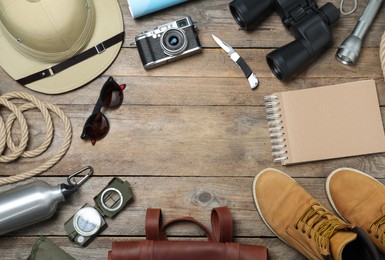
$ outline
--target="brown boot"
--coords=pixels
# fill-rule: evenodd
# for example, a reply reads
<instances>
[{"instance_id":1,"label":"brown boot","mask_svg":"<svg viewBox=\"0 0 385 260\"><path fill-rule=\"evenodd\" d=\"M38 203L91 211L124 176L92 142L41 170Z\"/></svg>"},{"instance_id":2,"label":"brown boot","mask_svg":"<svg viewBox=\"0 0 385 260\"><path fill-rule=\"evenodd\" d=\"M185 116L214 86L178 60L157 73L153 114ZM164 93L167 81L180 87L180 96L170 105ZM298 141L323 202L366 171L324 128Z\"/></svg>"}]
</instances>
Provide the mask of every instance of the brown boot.
<instances>
[{"instance_id":1,"label":"brown boot","mask_svg":"<svg viewBox=\"0 0 385 260\"><path fill-rule=\"evenodd\" d=\"M385 186L375 179L367 174L357 170L348 168L340 168L331 173L327 179L326 186L327 195L332 206L339 215L348 222L358 226L368 234L371 239L380 250L385 253Z\"/></svg>"},{"instance_id":2,"label":"brown boot","mask_svg":"<svg viewBox=\"0 0 385 260\"><path fill-rule=\"evenodd\" d=\"M253 191L254 199L257 209L266 225L282 240L296 249L309 259L336 259L334 260L347 259L368 260L379 259L378 253L370 240L363 231L356 228L352 225L348 224L334 215L316 200L292 178L286 174L275 169L265 169L255 177L253 185Z\"/></svg>"}]
</instances>

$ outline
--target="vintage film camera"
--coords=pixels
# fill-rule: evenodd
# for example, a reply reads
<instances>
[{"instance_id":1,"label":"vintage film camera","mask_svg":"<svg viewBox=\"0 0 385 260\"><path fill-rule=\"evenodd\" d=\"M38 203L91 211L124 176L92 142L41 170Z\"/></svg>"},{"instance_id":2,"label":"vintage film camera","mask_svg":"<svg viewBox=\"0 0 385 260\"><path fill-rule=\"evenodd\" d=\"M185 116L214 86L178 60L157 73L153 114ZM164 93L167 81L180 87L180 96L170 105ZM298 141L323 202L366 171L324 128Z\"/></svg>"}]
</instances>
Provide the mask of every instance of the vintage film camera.
<instances>
[{"instance_id":1,"label":"vintage film camera","mask_svg":"<svg viewBox=\"0 0 385 260\"><path fill-rule=\"evenodd\" d=\"M162 25L157 27L153 30L144 32L135 37L135 41L144 67L147 70L175 60L201 52L202 49L198 37L195 26L190 16L185 17L185 18Z\"/></svg>"},{"instance_id":2,"label":"vintage film camera","mask_svg":"<svg viewBox=\"0 0 385 260\"><path fill-rule=\"evenodd\" d=\"M319 9L315 0L262 0L258 1L252 0L234 0L229 4L230 10L235 20L242 28L249 29L254 23L258 22L267 15L273 11L277 12L281 18L284 25L292 31L295 37L295 40L273 51L266 56L266 60L274 75L281 80L289 80L301 69L309 65L315 58L321 54L332 41L332 36L331 25L337 21L340 17L339 10L331 3L327 3Z\"/></svg>"}]
</instances>

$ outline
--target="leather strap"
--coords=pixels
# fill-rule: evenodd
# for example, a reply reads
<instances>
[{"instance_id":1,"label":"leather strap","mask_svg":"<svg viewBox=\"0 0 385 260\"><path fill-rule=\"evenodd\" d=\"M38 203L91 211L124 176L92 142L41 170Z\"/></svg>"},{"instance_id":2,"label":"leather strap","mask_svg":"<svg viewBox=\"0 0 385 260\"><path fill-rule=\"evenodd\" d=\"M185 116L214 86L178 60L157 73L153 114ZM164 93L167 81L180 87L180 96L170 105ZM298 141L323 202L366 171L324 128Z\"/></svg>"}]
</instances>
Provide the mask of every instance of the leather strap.
<instances>
[{"instance_id":1,"label":"leather strap","mask_svg":"<svg viewBox=\"0 0 385 260\"><path fill-rule=\"evenodd\" d=\"M162 221L162 216L161 209L157 208L148 208L146 212L145 227L146 239L149 240L161 240L160 229L161 231Z\"/></svg>"},{"instance_id":2,"label":"leather strap","mask_svg":"<svg viewBox=\"0 0 385 260\"><path fill-rule=\"evenodd\" d=\"M124 31L100 43L89 49L85 50L85 51L74 56L56 65L46 69L27 76L23 78L17 80L18 83L22 85L26 85L42 79L47 78L56 74L68 68L96 55L101 53L110 47L124 40Z\"/></svg>"},{"instance_id":3,"label":"leather strap","mask_svg":"<svg viewBox=\"0 0 385 260\"><path fill-rule=\"evenodd\" d=\"M213 242L217 242L212 234L208 228L204 225L198 221L191 217L183 217L179 218L166 222L162 228L162 233L166 234L166 229L173 224L179 222L190 222L194 223L200 227L205 233L208 238L208 241Z\"/></svg>"},{"instance_id":4,"label":"leather strap","mask_svg":"<svg viewBox=\"0 0 385 260\"><path fill-rule=\"evenodd\" d=\"M218 207L213 209L211 215L211 222L214 238L219 242L232 242L233 240L233 222L232 218L231 213L228 207L224 206L222 207Z\"/></svg>"},{"instance_id":5,"label":"leather strap","mask_svg":"<svg viewBox=\"0 0 385 260\"><path fill-rule=\"evenodd\" d=\"M185 217L179 218L169 221L162 226L162 216L161 209L157 208L151 208L147 209L146 214L145 226L146 238L148 240L167 240L166 229L171 225L177 222L181 222L185 221L194 223L200 227L206 234L208 238L208 241L215 242L232 242L233 238L233 222L232 218L231 213L228 207L224 206L222 207L218 207L213 209L211 215L211 222L213 233L204 225L202 223L191 217Z\"/></svg>"}]
</instances>

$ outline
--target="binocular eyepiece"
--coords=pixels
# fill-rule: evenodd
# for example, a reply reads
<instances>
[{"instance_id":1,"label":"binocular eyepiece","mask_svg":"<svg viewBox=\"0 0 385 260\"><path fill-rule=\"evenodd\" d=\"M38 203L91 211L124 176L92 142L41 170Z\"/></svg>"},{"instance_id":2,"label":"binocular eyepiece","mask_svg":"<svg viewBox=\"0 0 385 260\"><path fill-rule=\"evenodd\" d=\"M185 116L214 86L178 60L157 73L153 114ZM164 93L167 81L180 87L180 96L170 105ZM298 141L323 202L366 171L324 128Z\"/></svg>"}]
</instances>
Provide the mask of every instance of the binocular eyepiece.
<instances>
[{"instance_id":1,"label":"binocular eyepiece","mask_svg":"<svg viewBox=\"0 0 385 260\"><path fill-rule=\"evenodd\" d=\"M331 25L340 18L339 10L331 3L327 3L319 9L315 0L234 0L229 4L230 10L236 22L243 28L247 30L253 25L261 21L267 15L275 10L280 16L284 25L294 33L295 40L273 51L266 56L266 60L274 75L281 80L289 80L301 69L310 64L314 58L318 56L332 41Z\"/></svg>"}]
</instances>

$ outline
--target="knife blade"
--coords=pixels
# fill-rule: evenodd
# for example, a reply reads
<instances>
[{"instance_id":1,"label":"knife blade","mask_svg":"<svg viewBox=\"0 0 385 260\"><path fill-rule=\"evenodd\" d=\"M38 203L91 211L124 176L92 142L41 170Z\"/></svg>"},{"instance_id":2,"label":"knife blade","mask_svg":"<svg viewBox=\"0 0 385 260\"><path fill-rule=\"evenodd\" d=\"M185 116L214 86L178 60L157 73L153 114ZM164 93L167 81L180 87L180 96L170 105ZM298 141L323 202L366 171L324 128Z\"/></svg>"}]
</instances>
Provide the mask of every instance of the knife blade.
<instances>
[{"instance_id":1,"label":"knife blade","mask_svg":"<svg viewBox=\"0 0 385 260\"><path fill-rule=\"evenodd\" d=\"M231 46L224 42L214 35L212 33L212 36L214 40L227 54L242 70L247 78L251 88L254 89L258 87L259 82L256 76L252 71L248 65L244 60Z\"/></svg>"}]
</instances>

